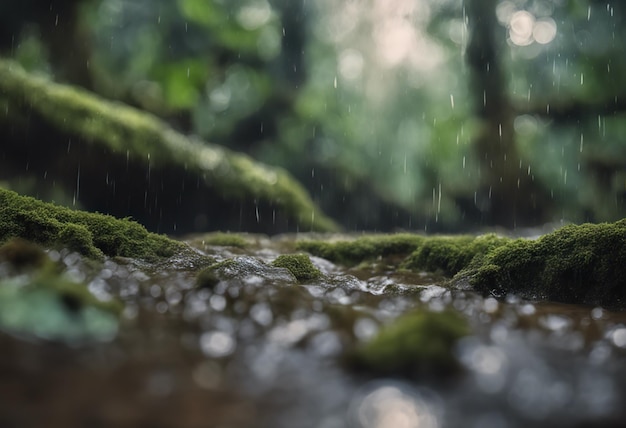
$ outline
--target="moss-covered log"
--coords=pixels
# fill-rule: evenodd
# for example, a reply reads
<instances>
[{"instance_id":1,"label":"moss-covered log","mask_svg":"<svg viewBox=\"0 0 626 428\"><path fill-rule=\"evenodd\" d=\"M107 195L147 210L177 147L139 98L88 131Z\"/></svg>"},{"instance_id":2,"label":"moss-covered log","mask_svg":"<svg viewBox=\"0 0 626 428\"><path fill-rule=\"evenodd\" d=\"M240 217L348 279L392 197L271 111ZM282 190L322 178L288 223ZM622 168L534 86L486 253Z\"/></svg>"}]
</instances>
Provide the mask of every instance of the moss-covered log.
<instances>
[{"instance_id":1,"label":"moss-covered log","mask_svg":"<svg viewBox=\"0 0 626 428\"><path fill-rule=\"evenodd\" d=\"M55 83L44 77L27 73L15 62L0 59L0 137L4 141L0 157L2 168L0 177L15 186L24 186L28 180L34 181L32 188L43 194L62 187L69 190L70 200L89 210L106 212L119 216L131 215L151 229L171 233L181 233L204 229L245 229L272 233L288 230L336 231L337 226L317 208L303 187L284 170L260 164L245 155L180 134L155 117L123 104L105 100L81 89Z\"/></svg>"}]
</instances>

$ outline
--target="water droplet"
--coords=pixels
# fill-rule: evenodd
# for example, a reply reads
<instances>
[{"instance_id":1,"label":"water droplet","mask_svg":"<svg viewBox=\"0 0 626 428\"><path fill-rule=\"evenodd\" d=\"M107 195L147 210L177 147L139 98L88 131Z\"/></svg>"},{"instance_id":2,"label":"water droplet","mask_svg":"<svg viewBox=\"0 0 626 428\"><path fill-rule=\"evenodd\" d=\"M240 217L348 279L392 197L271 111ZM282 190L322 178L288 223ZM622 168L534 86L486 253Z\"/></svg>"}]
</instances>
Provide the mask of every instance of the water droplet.
<instances>
[{"instance_id":1,"label":"water droplet","mask_svg":"<svg viewBox=\"0 0 626 428\"><path fill-rule=\"evenodd\" d=\"M203 353L209 357L218 358L230 355L234 350L236 346L236 342L234 338L227 333L219 331L212 332L205 332L200 337L200 347Z\"/></svg>"},{"instance_id":2,"label":"water droplet","mask_svg":"<svg viewBox=\"0 0 626 428\"><path fill-rule=\"evenodd\" d=\"M440 428L438 398L430 390L422 389L417 389L403 383L386 381L380 382L360 396L356 397L351 406L350 416L355 425L362 428Z\"/></svg>"},{"instance_id":3,"label":"water droplet","mask_svg":"<svg viewBox=\"0 0 626 428\"><path fill-rule=\"evenodd\" d=\"M616 329L611 333L611 339L612 341L615 345L616 346L620 348L626 348L626 328L624 327L620 327Z\"/></svg>"}]
</instances>

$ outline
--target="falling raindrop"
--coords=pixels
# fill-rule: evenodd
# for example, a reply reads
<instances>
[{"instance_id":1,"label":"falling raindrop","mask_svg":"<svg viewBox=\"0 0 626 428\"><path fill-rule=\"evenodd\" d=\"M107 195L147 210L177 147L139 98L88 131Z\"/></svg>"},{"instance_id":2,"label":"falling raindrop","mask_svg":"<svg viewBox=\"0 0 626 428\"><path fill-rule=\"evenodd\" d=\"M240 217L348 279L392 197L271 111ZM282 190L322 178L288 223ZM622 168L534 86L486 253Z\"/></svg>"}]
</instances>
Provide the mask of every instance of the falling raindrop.
<instances>
[{"instance_id":1,"label":"falling raindrop","mask_svg":"<svg viewBox=\"0 0 626 428\"><path fill-rule=\"evenodd\" d=\"M73 203L74 207L76 205L76 201L79 197L80 185L80 165L79 163L77 170L76 186L76 190L73 199Z\"/></svg>"},{"instance_id":2,"label":"falling raindrop","mask_svg":"<svg viewBox=\"0 0 626 428\"><path fill-rule=\"evenodd\" d=\"M580 138L580 153L584 152L583 151L584 138L584 134L581 133Z\"/></svg>"},{"instance_id":3,"label":"falling raindrop","mask_svg":"<svg viewBox=\"0 0 626 428\"><path fill-rule=\"evenodd\" d=\"M451 108L453 109L455 108L454 99L454 95L452 94L450 94L450 98Z\"/></svg>"}]
</instances>

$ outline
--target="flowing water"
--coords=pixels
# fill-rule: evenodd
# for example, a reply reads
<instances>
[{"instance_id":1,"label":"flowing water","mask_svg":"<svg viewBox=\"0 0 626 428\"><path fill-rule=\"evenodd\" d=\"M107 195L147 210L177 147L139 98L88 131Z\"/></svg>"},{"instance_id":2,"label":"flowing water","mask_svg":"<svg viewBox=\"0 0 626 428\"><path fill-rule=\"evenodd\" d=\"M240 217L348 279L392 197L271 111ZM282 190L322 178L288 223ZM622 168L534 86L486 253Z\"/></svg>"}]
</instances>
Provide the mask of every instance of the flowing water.
<instances>
[{"instance_id":1,"label":"flowing water","mask_svg":"<svg viewBox=\"0 0 626 428\"><path fill-rule=\"evenodd\" d=\"M255 242L246 249L205 245L201 238L189 239L190 244L217 261L235 257L248 272L203 288L196 287L196 270L185 260L171 260L160 266L116 258L95 266L68 252L52 252L48 255L64 263L69 274L89 284L90 291L103 300L113 295L125 302L121 323L113 329L100 326L81 340L5 331L0 338L0 427L190 427L359 428L516 427L591 427L622 426L626 399L626 314L592 307L525 301L512 296L500 300L442 286L446 279L430 274L396 273L385 259L367 267L347 269L313 256L312 261L325 275L323 279L297 284L287 272L266 263L293 247L294 237L248 237ZM343 353L372 337L384 325L409 310L439 311L451 308L468 319L473 333L459 342L455 352L465 371L443 378L435 375L417 379L379 378L353 371L344 364ZM75 322L87 324L83 316Z\"/></svg>"}]
</instances>

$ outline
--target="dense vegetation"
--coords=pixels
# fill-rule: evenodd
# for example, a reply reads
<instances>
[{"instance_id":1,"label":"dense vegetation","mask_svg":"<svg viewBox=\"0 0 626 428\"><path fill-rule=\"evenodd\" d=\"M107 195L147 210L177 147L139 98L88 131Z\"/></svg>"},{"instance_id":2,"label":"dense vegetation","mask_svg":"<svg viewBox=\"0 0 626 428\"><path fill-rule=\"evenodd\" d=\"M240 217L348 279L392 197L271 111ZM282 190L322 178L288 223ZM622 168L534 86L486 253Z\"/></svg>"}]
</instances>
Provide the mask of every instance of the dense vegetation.
<instances>
[{"instance_id":1,"label":"dense vegetation","mask_svg":"<svg viewBox=\"0 0 626 428\"><path fill-rule=\"evenodd\" d=\"M258 160L286 168L298 178L324 210L349 229L395 229L458 230L493 225L512 227L556 221L609 221L624 217L626 190L624 125L626 81L623 39L626 10L621 3L589 0L439 1L294 2L287 0L220 1L192 0L96 0L40 2L30 0L0 4L0 47L2 55L15 58L24 66L158 115L182 131L248 154ZM27 185L46 171L23 171L19 177L12 170L12 187L35 194Z\"/></svg>"}]
</instances>

